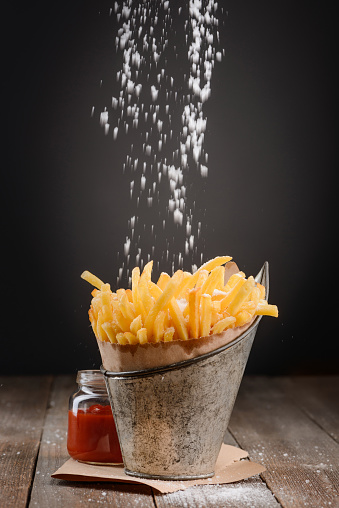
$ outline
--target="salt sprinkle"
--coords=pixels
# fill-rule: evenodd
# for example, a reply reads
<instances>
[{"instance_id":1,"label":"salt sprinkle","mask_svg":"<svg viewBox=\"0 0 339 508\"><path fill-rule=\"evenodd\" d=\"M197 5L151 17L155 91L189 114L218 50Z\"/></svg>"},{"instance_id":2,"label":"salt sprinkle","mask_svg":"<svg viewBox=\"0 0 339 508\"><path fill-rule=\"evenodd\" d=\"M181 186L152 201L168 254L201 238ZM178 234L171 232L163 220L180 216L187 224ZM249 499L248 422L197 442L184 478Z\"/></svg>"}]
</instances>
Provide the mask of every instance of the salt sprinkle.
<instances>
[{"instance_id":1,"label":"salt sprinkle","mask_svg":"<svg viewBox=\"0 0 339 508\"><path fill-rule=\"evenodd\" d=\"M177 244L181 241L186 257L191 256L193 269L197 264L192 260L198 255L196 242L201 239L201 221L197 220L195 204L188 206L187 178L189 173L195 174L194 183L198 188L200 184L198 178L206 179L208 175L208 154L204 147L207 119L204 112L204 105L211 95L211 81L215 63L222 60L222 51L216 49L219 39L218 1L212 0L189 0L185 15L181 6L174 15L168 0L141 3L136 6L131 0L114 3L114 9L110 8L109 15L114 11L118 25L114 46L121 59L121 66L115 77L121 90L110 98L110 107L106 106L99 114L99 123L103 127L105 135L111 135L114 141L119 138L120 131L128 136L133 131L137 131L141 142L140 163L129 154L123 166L123 172L135 173L142 171L138 186L134 175L131 179L129 195L137 207L143 203L152 210L152 225L141 222L151 234L148 248L140 247L141 232L136 232L135 214L128 222L130 230L123 247L124 258L120 265L117 283L129 272L128 262L141 265L155 252L157 229L157 224L165 231L171 224L176 227L177 239L165 239L167 249L163 249L169 262L175 267L183 265L183 256ZM188 65L183 85L171 75L167 63L174 50L176 60ZM185 34L187 61L181 46L179 55L177 47L177 36L173 38L174 20L183 25L177 32ZM176 124L173 130L172 119L177 116L181 117L181 128ZM165 179L161 179L161 175L167 176L167 189ZM94 105L90 113L94 117L95 109ZM165 211L159 206L165 202ZM174 249L169 257L169 249Z\"/></svg>"}]
</instances>

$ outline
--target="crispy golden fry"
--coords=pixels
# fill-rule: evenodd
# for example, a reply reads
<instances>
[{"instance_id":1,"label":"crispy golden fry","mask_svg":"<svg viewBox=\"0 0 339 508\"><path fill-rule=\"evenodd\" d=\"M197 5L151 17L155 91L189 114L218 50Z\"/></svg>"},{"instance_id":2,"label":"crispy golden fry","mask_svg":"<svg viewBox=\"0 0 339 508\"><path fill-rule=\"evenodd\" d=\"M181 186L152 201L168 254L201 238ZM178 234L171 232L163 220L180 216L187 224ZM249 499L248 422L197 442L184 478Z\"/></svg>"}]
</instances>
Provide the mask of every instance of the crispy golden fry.
<instances>
[{"instance_id":1,"label":"crispy golden fry","mask_svg":"<svg viewBox=\"0 0 339 508\"><path fill-rule=\"evenodd\" d=\"M261 298L261 292L260 288L256 285L252 290L249 298L251 302L253 302L256 307L258 303Z\"/></svg>"},{"instance_id":2,"label":"crispy golden fry","mask_svg":"<svg viewBox=\"0 0 339 508\"><path fill-rule=\"evenodd\" d=\"M154 324L153 333L154 331L154 340L155 342L159 342L163 339L165 327L164 328L164 324L165 326L166 312L163 310L158 313L158 314L155 319Z\"/></svg>"},{"instance_id":3,"label":"crispy golden fry","mask_svg":"<svg viewBox=\"0 0 339 508\"><path fill-rule=\"evenodd\" d=\"M207 294L202 294L201 297L201 305L200 328L200 336L208 336L210 332L212 315L212 302L211 295Z\"/></svg>"},{"instance_id":4,"label":"crispy golden fry","mask_svg":"<svg viewBox=\"0 0 339 508\"><path fill-rule=\"evenodd\" d=\"M145 316L143 316L144 320L146 320L146 316L148 315L154 304L154 301L150 293L149 288L148 281L149 283L148 273L144 271L140 277L140 280L138 285L139 291L139 297L140 301L142 301L144 308L145 312Z\"/></svg>"},{"instance_id":5,"label":"crispy golden fry","mask_svg":"<svg viewBox=\"0 0 339 508\"><path fill-rule=\"evenodd\" d=\"M264 300L265 299L266 291L265 286L264 286L259 283L257 283L256 286L260 291L260 300Z\"/></svg>"},{"instance_id":6,"label":"crispy golden fry","mask_svg":"<svg viewBox=\"0 0 339 508\"><path fill-rule=\"evenodd\" d=\"M178 286L181 282L183 278L183 272L180 270L178 270L169 281L165 286L164 290L154 304L147 317L145 323L145 327L147 330L148 340L152 337L154 321L158 313L169 303L176 291Z\"/></svg>"},{"instance_id":7,"label":"crispy golden fry","mask_svg":"<svg viewBox=\"0 0 339 508\"><path fill-rule=\"evenodd\" d=\"M159 277L157 284L161 290L165 290L164 289L166 285L169 281L171 277L170 276L168 273L164 272L162 272Z\"/></svg>"},{"instance_id":8,"label":"crispy golden fry","mask_svg":"<svg viewBox=\"0 0 339 508\"><path fill-rule=\"evenodd\" d=\"M113 317L113 314L111 305L111 301L110 292L106 291L101 291L101 302L102 308L101 306L103 316L103 320L104 322L108 322L112 321Z\"/></svg>"},{"instance_id":9,"label":"crispy golden fry","mask_svg":"<svg viewBox=\"0 0 339 508\"><path fill-rule=\"evenodd\" d=\"M114 326L112 322L105 322L101 325L108 337L110 342L113 343L117 343L116 335L116 331Z\"/></svg>"},{"instance_id":10,"label":"crispy golden fry","mask_svg":"<svg viewBox=\"0 0 339 508\"><path fill-rule=\"evenodd\" d=\"M199 338L200 321L199 317L200 313L200 306L201 288L199 287L193 289L189 291L189 305L188 303L189 311L189 322L190 336L193 338Z\"/></svg>"},{"instance_id":11,"label":"crispy golden fry","mask_svg":"<svg viewBox=\"0 0 339 508\"><path fill-rule=\"evenodd\" d=\"M133 297L131 289L126 289L125 291L129 302L133 304Z\"/></svg>"},{"instance_id":12,"label":"crispy golden fry","mask_svg":"<svg viewBox=\"0 0 339 508\"><path fill-rule=\"evenodd\" d=\"M81 278L85 280L95 287L100 290L102 285L104 284L100 279L88 271L84 271L81 275Z\"/></svg>"},{"instance_id":13,"label":"crispy golden fry","mask_svg":"<svg viewBox=\"0 0 339 508\"><path fill-rule=\"evenodd\" d=\"M124 335L127 339L129 344L138 344L139 342L137 336L130 332L124 332Z\"/></svg>"},{"instance_id":14,"label":"crispy golden fry","mask_svg":"<svg viewBox=\"0 0 339 508\"><path fill-rule=\"evenodd\" d=\"M185 320L178 304L174 297L169 303L169 309L172 320L174 324L180 340L187 340L188 338L188 332Z\"/></svg>"},{"instance_id":15,"label":"crispy golden fry","mask_svg":"<svg viewBox=\"0 0 339 508\"><path fill-rule=\"evenodd\" d=\"M246 310L241 310L236 314L235 318L236 320L235 324L238 328L238 326L242 326L246 324L252 319L253 315L252 313Z\"/></svg>"},{"instance_id":16,"label":"crispy golden fry","mask_svg":"<svg viewBox=\"0 0 339 508\"><path fill-rule=\"evenodd\" d=\"M164 336L164 342L167 342L172 341L175 333L175 328L173 327L169 327L165 329Z\"/></svg>"},{"instance_id":17,"label":"crispy golden fry","mask_svg":"<svg viewBox=\"0 0 339 508\"><path fill-rule=\"evenodd\" d=\"M222 332L226 330L228 328L233 326L236 320L236 318L232 316L227 316L216 323L212 328L212 334L217 334Z\"/></svg>"},{"instance_id":18,"label":"crispy golden fry","mask_svg":"<svg viewBox=\"0 0 339 508\"><path fill-rule=\"evenodd\" d=\"M231 315L235 315L239 310L243 302L245 301L252 290L255 284L254 277L250 276L235 295L228 306L227 307L227 312Z\"/></svg>"},{"instance_id":19,"label":"crispy golden fry","mask_svg":"<svg viewBox=\"0 0 339 508\"><path fill-rule=\"evenodd\" d=\"M114 320L122 332L126 332L130 331L130 329L131 321L124 316L119 307L119 304L115 304L115 301L113 305L114 313L113 320Z\"/></svg>"},{"instance_id":20,"label":"crispy golden fry","mask_svg":"<svg viewBox=\"0 0 339 508\"><path fill-rule=\"evenodd\" d=\"M146 311L141 298L140 295L139 289L140 273L140 269L136 266L132 271L132 297L135 310L136 314L142 316L143 321L146 319L147 315Z\"/></svg>"},{"instance_id":21,"label":"crispy golden fry","mask_svg":"<svg viewBox=\"0 0 339 508\"><path fill-rule=\"evenodd\" d=\"M243 272L239 272L237 273L232 275L229 279L224 288L224 291L227 292L229 291L238 283L239 279L240 278L245 279L245 273Z\"/></svg>"},{"instance_id":22,"label":"crispy golden fry","mask_svg":"<svg viewBox=\"0 0 339 508\"><path fill-rule=\"evenodd\" d=\"M210 273L208 277L205 281L202 286L202 293L204 294L208 294L212 295L213 291L216 289L220 290L224 288L224 276L225 270L223 266L216 266Z\"/></svg>"},{"instance_id":23,"label":"crispy golden fry","mask_svg":"<svg viewBox=\"0 0 339 508\"><path fill-rule=\"evenodd\" d=\"M206 270L200 270L194 274L190 282L189 287L193 286L192 285L192 281L196 280L195 285L197 287L202 287L208 278L209 272Z\"/></svg>"},{"instance_id":24,"label":"crispy golden fry","mask_svg":"<svg viewBox=\"0 0 339 508\"><path fill-rule=\"evenodd\" d=\"M97 320L95 316L94 315L92 307L91 307L88 312L89 318L92 328L93 331L96 337L97 337Z\"/></svg>"},{"instance_id":25,"label":"crispy golden fry","mask_svg":"<svg viewBox=\"0 0 339 508\"><path fill-rule=\"evenodd\" d=\"M258 315L266 315L274 317L278 317L278 309L276 305L268 304L266 301L262 302L260 301L256 309L255 314Z\"/></svg>"},{"instance_id":26,"label":"crispy golden fry","mask_svg":"<svg viewBox=\"0 0 339 508\"><path fill-rule=\"evenodd\" d=\"M106 333L102 327L102 325L104 322L104 316L102 311L100 310L98 314L97 325L97 333L98 337L101 341L105 342L109 341L109 339Z\"/></svg>"},{"instance_id":27,"label":"crispy golden fry","mask_svg":"<svg viewBox=\"0 0 339 508\"><path fill-rule=\"evenodd\" d=\"M130 327L130 331L134 334L137 335L137 333L143 326L141 315L138 315L131 323Z\"/></svg>"},{"instance_id":28,"label":"crispy golden fry","mask_svg":"<svg viewBox=\"0 0 339 508\"><path fill-rule=\"evenodd\" d=\"M142 274L147 280L151 280L151 277L153 265L153 260L150 260L145 266Z\"/></svg>"},{"instance_id":29,"label":"crispy golden fry","mask_svg":"<svg viewBox=\"0 0 339 508\"><path fill-rule=\"evenodd\" d=\"M212 294L212 300L215 301L220 301L224 299L227 295L227 293L226 292L222 290L223 291L217 290L215 289Z\"/></svg>"},{"instance_id":30,"label":"crispy golden fry","mask_svg":"<svg viewBox=\"0 0 339 508\"><path fill-rule=\"evenodd\" d=\"M151 281L148 284L149 291L154 301L161 295L163 291L161 290L159 286Z\"/></svg>"},{"instance_id":31,"label":"crispy golden fry","mask_svg":"<svg viewBox=\"0 0 339 508\"><path fill-rule=\"evenodd\" d=\"M119 344L124 345L125 345L129 343L128 339L123 332L119 332L116 336L116 339Z\"/></svg>"},{"instance_id":32,"label":"crispy golden fry","mask_svg":"<svg viewBox=\"0 0 339 508\"><path fill-rule=\"evenodd\" d=\"M135 312L133 308L133 306L129 301L125 290L124 289L120 289L116 291L118 296L120 309L125 318L131 323L134 319L136 317Z\"/></svg>"},{"instance_id":33,"label":"crispy golden fry","mask_svg":"<svg viewBox=\"0 0 339 508\"><path fill-rule=\"evenodd\" d=\"M235 278L234 277L233 282L235 281L235 283L227 293L224 299L221 300L221 311L224 311L228 307L230 303L235 297L245 282L247 280L243 277L239 276ZM235 274L235 276L239 274Z\"/></svg>"},{"instance_id":34,"label":"crispy golden fry","mask_svg":"<svg viewBox=\"0 0 339 508\"><path fill-rule=\"evenodd\" d=\"M147 330L146 328L142 328L137 331L137 336L138 340L140 343L141 344L147 343Z\"/></svg>"},{"instance_id":35,"label":"crispy golden fry","mask_svg":"<svg viewBox=\"0 0 339 508\"><path fill-rule=\"evenodd\" d=\"M270 305L265 299L265 287L255 282L253 277L246 278L243 272L232 275L225 286L224 282L225 264L233 258L226 256L220 256L205 263L193 274L178 269L171 278L165 271L161 274L156 284L151 280L153 261L147 262L140 276L140 269L137 267L132 270L131 289L122 289L112 292L109 284L103 282L88 271L83 272L81 277L93 285L91 305L88 314L93 331L98 340L122 344L143 344L150 342L185 340L223 332L231 327L237 327L250 322L257 315L279 316L277 305Z\"/></svg>"},{"instance_id":36,"label":"crispy golden fry","mask_svg":"<svg viewBox=\"0 0 339 508\"><path fill-rule=\"evenodd\" d=\"M183 272L183 279L181 283L178 287L178 289L175 294L175 298L179 299L186 298L188 294L190 284L193 276L188 272Z\"/></svg>"},{"instance_id":37,"label":"crispy golden fry","mask_svg":"<svg viewBox=\"0 0 339 508\"><path fill-rule=\"evenodd\" d=\"M209 272L211 271L217 266L223 265L232 260L232 257L228 256L218 256L208 261L201 266L198 270L198 271L202 270L206 270Z\"/></svg>"}]
</instances>

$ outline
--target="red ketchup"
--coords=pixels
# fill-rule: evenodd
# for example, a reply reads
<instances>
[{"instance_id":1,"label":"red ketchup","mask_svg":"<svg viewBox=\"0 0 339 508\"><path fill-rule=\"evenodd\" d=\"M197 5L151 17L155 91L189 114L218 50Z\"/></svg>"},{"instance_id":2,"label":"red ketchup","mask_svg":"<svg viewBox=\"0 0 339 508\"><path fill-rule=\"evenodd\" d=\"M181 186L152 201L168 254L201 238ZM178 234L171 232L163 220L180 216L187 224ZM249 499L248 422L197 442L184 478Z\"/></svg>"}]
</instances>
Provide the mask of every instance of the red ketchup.
<instances>
[{"instance_id":1,"label":"red ketchup","mask_svg":"<svg viewBox=\"0 0 339 508\"><path fill-rule=\"evenodd\" d=\"M95 404L86 409L79 409L75 412L71 409L68 413L68 433L67 444L68 452L73 459L84 462L117 464L123 462L119 443L115 425L110 405L105 405Z\"/></svg>"}]
</instances>

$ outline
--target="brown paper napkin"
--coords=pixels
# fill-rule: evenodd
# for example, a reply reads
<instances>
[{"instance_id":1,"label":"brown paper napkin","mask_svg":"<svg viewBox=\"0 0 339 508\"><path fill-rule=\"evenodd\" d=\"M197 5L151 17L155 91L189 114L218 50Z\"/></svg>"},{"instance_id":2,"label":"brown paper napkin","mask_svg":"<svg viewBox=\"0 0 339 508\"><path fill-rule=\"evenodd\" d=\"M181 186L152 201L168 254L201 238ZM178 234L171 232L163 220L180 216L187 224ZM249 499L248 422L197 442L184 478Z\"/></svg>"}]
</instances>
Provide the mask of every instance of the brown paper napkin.
<instances>
[{"instance_id":1,"label":"brown paper napkin","mask_svg":"<svg viewBox=\"0 0 339 508\"><path fill-rule=\"evenodd\" d=\"M265 471L265 467L259 464L246 460L240 460L248 457L248 453L245 451L233 446L223 444L218 457L215 469L215 475L211 478L198 480L176 481L153 480L134 477L125 474L123 466L97 466L78 462L74 459L70 459L59 468L51 477L71 481L100 481L121 482L141 484L145 484L154 488L162 493L168 493L186 489L192 486L199 485L207 485L231 483L242 480L261 473Z\"/></svg>"}]
</instances>

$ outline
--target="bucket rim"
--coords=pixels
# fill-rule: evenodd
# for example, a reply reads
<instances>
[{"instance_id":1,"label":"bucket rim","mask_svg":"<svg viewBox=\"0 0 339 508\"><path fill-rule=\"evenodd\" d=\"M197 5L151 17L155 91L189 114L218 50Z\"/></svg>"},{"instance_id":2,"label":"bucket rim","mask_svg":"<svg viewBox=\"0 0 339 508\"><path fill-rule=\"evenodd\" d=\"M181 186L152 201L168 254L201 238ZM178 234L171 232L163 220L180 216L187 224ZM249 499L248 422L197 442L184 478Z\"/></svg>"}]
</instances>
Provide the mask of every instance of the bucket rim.
<instances>
[{"instance_id":1,"label":"bucket rim","mask_svg":"<svg viewBox=\"0 0 339 508\"><path fill-rule=\"evenodd\" d=\"M192 358L173 363L168 365L133 371L129 371L115 372L105 369L103 365L101 365L100 370L105 377L114 378L128 378L143 377L157 374L168 371L179 369L204 360L214 356L234 346L244 339L257 328L262 317L260 314L253 321L251 325L237 338L225 345L202 355ZM264 285L266 290L266 298L268 298L269 286L269 266L266 260L261 269L255 277L255 281Z\"/></svg>"}]
</instances>

